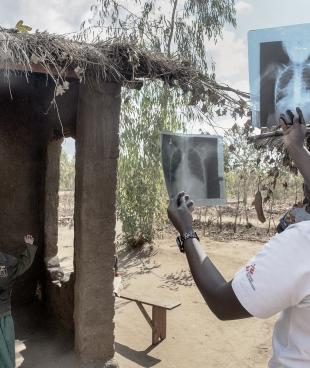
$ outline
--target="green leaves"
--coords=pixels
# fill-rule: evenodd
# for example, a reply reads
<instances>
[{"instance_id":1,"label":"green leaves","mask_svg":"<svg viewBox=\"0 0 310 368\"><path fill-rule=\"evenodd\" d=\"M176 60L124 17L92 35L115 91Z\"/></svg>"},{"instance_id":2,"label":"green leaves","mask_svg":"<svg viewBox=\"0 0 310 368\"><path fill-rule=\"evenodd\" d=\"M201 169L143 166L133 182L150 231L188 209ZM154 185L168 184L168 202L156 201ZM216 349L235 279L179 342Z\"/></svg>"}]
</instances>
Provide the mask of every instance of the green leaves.
<instances>
[{"instance_id":1,"label":"green leaves","mask_svg":"<svg viewBox=\"0 0 310 368\"><path fill-rule=\"evenodd\" d=\"M207 71L206 52L206 40L221 38L223 26L227 23L236 26L234 0L213 0L209 1L199 0L170 0L163 8L157 0L134 0L125 4L119 0L97 0L96 4L91 7L92 14L90 27L82 26L82 30L86 32L86 37L90 37L94 29L99 30L100 38L116 38L129 42L133 42L152 51L173 55L180 59L186 59L204 71Z\"/></svg>"},{"instance_id":2,"label":"green leaves","mask_svg":"<svg viewBox=\"0 0 310 368\"><path fill-rule=\"evenodd\" d=\"M23 23L23 20L19 20L16 25L15 28L18 32L23 33L29 33L32 29L32 28L28 26Z\"/></svg>"},{"instance_id":3,"label":"green leaves","mask_svg":"<svg viewBox=\"0 0 310 368\"><path fill-rule=\"evenodd\" d=\"M153 241L157 224L163 224L162 219L166 210L167 196L160 161L160 132L165 130L174 131L183 129L184 119L182 112L178 107L180 102L184 102L182 98L176 98L175 91L163 86L161 82L148 82L143 87L142 92L123 89L123 102L121 121L121 150L119 163L117 207L118 216L123 225L123 232L127 243L133 245Z\"/></svg>"},{"instance_id":4,"label":"green leaves","mask_svg":"<svg viewBox=\"0 0 310 368\"><path fill-rule=\"evenodd\" d=\"M71 158L70 157L63 149L61 153L60 164L60 190L69 190L73 191L75 187L75 157Z\"/></svg>"},{"instance_id":5,"label":"green leaves","mask_svg":"<svg viewBox=\"0 0 310 368\"><path fill-rule=\"evenodd\" d=\"M220 116L228 112L223 94L215 91L214 65L211 65L210 82L206 87L202 84L198 75L182 84L172 83L173 79L159 69L160 76L167 84L157 81L145 81L140 91L123 89L120 134L121 147L118 176L118 217L122 221L125 238L131 245L153 240L156 223L163 225L167 198L160 162L160 131L184 131L191 123L204 119L207 123L212 116L212 106L216 105ZM98 0L96 5L91 8L93 15L89 29L82 25L83 35L89 42L94 29L96 34L92 41L110 38L126 43L131 43L146 48L149 52L164 53L178 60L186 60L183 65L185 69L192 66L207 74L208 70L206 59L206 41L211 38L215 39L220 36L225 23L235 24L234 0L171 0L166 2L163 8L157 0L132 0L125 5L121 0ZM140 68L139 56L129 51L129 59L135 80L136 70ZM154 69L156 65L144 65L144 68ZM181 69L174 73L187 73ZM236 115L244 108L240 105Z\"/></svg>"}]
</instances>

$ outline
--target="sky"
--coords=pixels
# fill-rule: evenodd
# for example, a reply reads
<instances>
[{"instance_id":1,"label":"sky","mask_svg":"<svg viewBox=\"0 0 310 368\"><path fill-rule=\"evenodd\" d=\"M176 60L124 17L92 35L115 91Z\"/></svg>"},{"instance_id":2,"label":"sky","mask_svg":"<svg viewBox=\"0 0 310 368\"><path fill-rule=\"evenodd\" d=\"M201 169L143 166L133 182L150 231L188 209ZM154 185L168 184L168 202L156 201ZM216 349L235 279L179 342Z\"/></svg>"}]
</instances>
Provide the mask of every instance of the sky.
<instances>
[{"instance_id":1,"label":"sky","mask_svg":"<svg viewBox=\"0 0 310 368\"><path fill-rule=\"evenodd\" d=\"M216 63L216 74L219 81L226 82L237 88L247 91L249 90L248 79L247 33L251 30L306 23L310 23L309 0L297 0L293 1L285 0L241 0L236 2L237 18L237 27L235 28L228 26L224 29L223 39L218 42L216 46L212 46L210 51Z\"/></svg>"},{"instance_id":2,"label":"sky","mask_svg":"<svg viewBox=\"0 0 310 368\"><path fill-rule=\"evenodd\" d=\"M249 30L306 23L310 23L309 0L236 0L237 18L237 27L225 26L222 39L215 43L208 43L208 54L216 63L216 75L219 82L227 83L234 87L249 92L248 73L247 34ZM97 0L1 0L0 25L4 27L14 28L18 20L22 19L24 23L31 26L34 30L38 29L42 31L46 30L50 32L63 34L78 31L82 21L90 17L90 7ZM67 141L64 147L69 154L73 154L74 148L72 141ZM221 120L223 126L231 126L231 119L227 118Z\"/></svg>"}]
</instances>

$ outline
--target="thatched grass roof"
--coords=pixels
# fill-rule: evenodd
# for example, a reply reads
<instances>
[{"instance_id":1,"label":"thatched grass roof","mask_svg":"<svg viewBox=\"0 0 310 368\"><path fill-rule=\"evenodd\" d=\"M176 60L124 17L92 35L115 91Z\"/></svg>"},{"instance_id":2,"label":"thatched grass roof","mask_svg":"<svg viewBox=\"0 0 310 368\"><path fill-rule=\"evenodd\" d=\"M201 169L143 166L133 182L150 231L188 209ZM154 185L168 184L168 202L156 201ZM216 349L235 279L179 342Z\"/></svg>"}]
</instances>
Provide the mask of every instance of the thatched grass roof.
<instances>
[{"instance_id":1,"label":"thatched grass roof","mask_svg":"<svg viewBox=\"0 0 310 368\"><path fill-rule=\"evenodd\" d=\"M162 54L150 52L132 44L125 44L115 40L111 40L94 44L90 44L74 41L66 37L52 34L37 32L32 34L28 33L20 33L15 30L2 29L0 31L0 68L5 70L8 78L12 70L21 70L26 76L30 72L42 72L50 75L56 83L62 83L67 78L78 78L82 81L86 80L86 76L91 74L99 79L121 83L137 88L142 85L144 80L161 80L171 86L178 86L185 92L191 92L193 104L202 103L217 105L228 108L231 112L239 115L246 112L248 95L224 85L220 85L213 79L197 70L187 62L168 57Z\"/></svg>"}]
</instances>

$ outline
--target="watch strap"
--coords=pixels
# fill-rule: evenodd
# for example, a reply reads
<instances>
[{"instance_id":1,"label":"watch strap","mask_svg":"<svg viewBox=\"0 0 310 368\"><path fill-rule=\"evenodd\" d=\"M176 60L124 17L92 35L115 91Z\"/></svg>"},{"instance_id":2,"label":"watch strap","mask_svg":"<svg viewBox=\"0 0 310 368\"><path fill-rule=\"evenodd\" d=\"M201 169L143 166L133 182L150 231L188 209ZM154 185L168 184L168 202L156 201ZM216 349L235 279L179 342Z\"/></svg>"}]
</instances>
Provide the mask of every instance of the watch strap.
<instances>
[{"instance_id":1,"label":"watch strap","mask_svg":"<svg viewBox=\"0 0 310 368\"><path fill-rule=\"evenodd\" d=\"M181 252L183 253L185 252L184 243L187 239L192 239L196 238L198 241L200 240L196 232L192 231L190 231L185 233L184 233L177 237L177 244Z\"/></svg>"}]
</instances>

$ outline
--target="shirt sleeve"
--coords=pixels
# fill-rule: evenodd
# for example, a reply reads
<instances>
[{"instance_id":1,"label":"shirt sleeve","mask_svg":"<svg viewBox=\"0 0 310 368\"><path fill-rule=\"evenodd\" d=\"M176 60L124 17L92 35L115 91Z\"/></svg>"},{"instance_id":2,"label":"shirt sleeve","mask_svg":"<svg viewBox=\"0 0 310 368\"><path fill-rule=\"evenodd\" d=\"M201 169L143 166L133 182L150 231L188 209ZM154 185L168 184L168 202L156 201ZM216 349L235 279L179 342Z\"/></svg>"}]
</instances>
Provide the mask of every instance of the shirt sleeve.
<instances>
[{"instance_id":1,"label":"shirt sleeve","mask_svg":"<svg viewBox=\"0 0 310 368\"><path fill-rule=\"evenodd\" d=\"M14 279L22 274L28 270L32 264L36 253L37 247L34 245L27 244L25 251L19 256L20 257L15 258L14 263L12 269L12 276L11 274L12 279Z\"/></svg>"},{"instance_id":2,"label":"shirt sleeve","mask_svg":"<svg viewBox=\"0 0 310 368\"><path fill-rule=\"evenodd\" d=\"M297 225L292 225L283 232L273 237L257 255L250 260L248 264L241 269L235 276L232 282L232 287L238 299L242 305L251 315L261 318L268 318L290 307L298 304L308 295L310 295L310 268L308 265L310 254L309 237L301 232Z\"/></svg>"}]
</instances>

